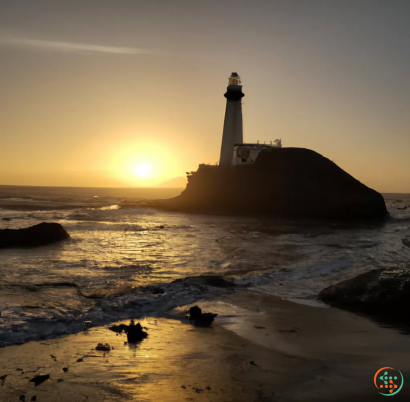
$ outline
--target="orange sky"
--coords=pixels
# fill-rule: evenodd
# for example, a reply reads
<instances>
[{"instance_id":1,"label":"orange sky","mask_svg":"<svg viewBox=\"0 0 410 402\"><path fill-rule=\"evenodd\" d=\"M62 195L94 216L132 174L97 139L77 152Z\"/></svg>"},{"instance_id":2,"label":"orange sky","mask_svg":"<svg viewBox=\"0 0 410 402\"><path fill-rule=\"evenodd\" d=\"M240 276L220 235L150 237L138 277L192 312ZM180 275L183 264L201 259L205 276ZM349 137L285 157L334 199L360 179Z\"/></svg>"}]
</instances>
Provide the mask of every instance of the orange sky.
<instances>
[{"instance_id":1,"label":"orange sky","mask_svg":"<svg viewBox=\"0 0 410 402\"><path fill-rule=\"evenodd\" d=\"M200 2L183 0L146 2L126 0L72 1L21 0L0 3L0 184L79 186L153 186L196 169L199 163L216 163L219 158L227 79L232 70L241 74L245 95L243 108L245 141L252 142L282 138L283 145L315 149L367 185L381 192L410 192L410 93L409 2L397 0L328 1L322 0L299 1L295 0L216 1ZM146 166L150 177L139 174Z\"/></svg>"}]
</instances>

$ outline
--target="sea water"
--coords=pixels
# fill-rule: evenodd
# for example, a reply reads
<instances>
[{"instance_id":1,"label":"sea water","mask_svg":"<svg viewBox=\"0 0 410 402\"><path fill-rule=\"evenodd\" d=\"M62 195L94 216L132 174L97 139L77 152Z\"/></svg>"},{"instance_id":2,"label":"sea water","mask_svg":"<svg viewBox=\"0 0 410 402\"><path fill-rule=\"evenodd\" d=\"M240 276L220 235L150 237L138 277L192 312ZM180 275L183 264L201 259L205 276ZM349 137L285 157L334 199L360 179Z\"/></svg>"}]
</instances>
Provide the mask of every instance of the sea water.
<instances>
[{"instance_id":1,"label":"sea water","mask_svg":"<svg viewBox=\"0 0 410 402\"><path fill-rule=\"evenodd\" d=\"M117 320L151 314L158 315L171 308L192 303L199 299L213 298L224 293L225 289L200 286L194 282L182 282L177 279L205 275L220 275L228 277L238 285L301 303L316 304L317 294L325 287L376 268L409 269L410 248L404 244L410 237L410 194L384 194L391 218L379 224L345 224L338 222L320 222L229 216L199 215L161 211L139 206L136 202L141 199L169 198L179 194L182 189L121 189L0 186L0 228L23 228L42 222L58 222L70 233L70 240L36 248L0 249L0 346L14 344L76 332L82 329L85 321L92 321L94 325L102 325ZM164 289L164 294L152 294L151 287L158 285Z\"/></svg>"}]
</instances>

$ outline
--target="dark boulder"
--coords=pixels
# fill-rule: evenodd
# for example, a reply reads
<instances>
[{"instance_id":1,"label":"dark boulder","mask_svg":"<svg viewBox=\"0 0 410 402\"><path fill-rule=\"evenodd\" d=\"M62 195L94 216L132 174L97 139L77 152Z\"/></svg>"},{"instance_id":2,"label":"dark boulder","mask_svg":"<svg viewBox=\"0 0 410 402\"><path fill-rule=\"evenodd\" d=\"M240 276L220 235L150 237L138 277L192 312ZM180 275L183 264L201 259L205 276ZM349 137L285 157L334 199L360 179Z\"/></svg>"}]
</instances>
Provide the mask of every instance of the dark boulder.
<instances>
[{"instance_id":1,"label":"dark boulder","mask_svg":"<svg viewBox=\"0 0 410 402\"><path fill-rule=\"evenodd\" d=\"M391 269L378 269L360 275L356 277L328 287L321 291L319 295L319 299L333 306L356 312L360 312L374 316L379 317L384 321L398 321L410 324L410 319L408 315L408 307L410 303L410 272Z\"/></svg>"},{"instance_id":2,"label":"dark boulder","mask_svg":"<svg viewBox=\"0 0 410 402\"><path fill-rule=\"evenodd\" d=\"M159 287L152 287L151 289L151 293L155 295L162 294L166 293L165 292L165 290L163 288Z\"/></svg>"},{"instance_id":3,"label":"dark boulder","mask_svg":"<svg viewBox=\"0 0 410 402\"><path fill-rule=\"evenodd\" d=\"M98 343L98 344L95 349L98 351L102 351L106 352L111 350L111 346L107 343Z\"/></svg>"},{"instance_id":4,"label":"dark boulder","mask_svg":"<svg viewBox=\"0 0 410 402\"><path fill-rule=\"evenodd\" d=\"M0 248L19 247L33 247L40 246L67 239L70 237L66 230L58 223L44 223L44 222L31 227L22 229L0 229Z\"/></svg>"},{"instance_id":5,"label":"dark boulder","mask_svg":"<svg viewBox=\"0 0 410 402\"><path fill-rule=\"evenodd\" d=\"M143 331L140 323L135 324L133 320L132 320L127 330L127 335L128 343L136 343L141 341L147 337L148 336L147 332Z\"/></svg>"},{"instance_id":6,"label":"dark boulder","mask_svg":"<svg viewBox=\"0 0 410 402\"><path fill-rule=\"evenodd\" d=\"M193 320L201 316L202 314L202 310L198 306L194 306L189 309L190 310L186 312L189 317L190 320Z\"/></svg>"},{"instance_id":7,"label":"dark boulder","mask_svg":"<svg viewBox=\"0 0 410 402\"><path fill-rule=\"evenodd\" d=\"M330 160L311 150L300 148L273 148L269 150L262 150L254 164L225 167L206 165L200 165L198 171L192 174L185 190L177 197L167 200L158 200L149 205L165 209L199 213L250 214L264 214L283 217L355 220L382 219L389 216L382 195L366 186L347 173Z\"/></svg>"},{"instance_id":8,"label":"dark boulder","mask_svg":"<svg viewBox=\"0 0 410 402\"><path fill-rule=\"evenodd\" d=\"M186 313L190 320L191 321L193 321L194 325L200 327L209 327L213 323L214 319L219 314L209 313L202 313L202 309L197 306L194 306L189 309Z\"/></svg>"},{"instance_id":9,"label":"dark boulder","mask_svg":"<svg viewBox=\"0 0 410 402\"><path fill-rule=\"evenodd\" d=\"M134 320L131 320L130 324L128 325L123 324L110 326L109 329L115 332L120 333L124 332L128 335L127 336L128 343L136 343L141 341L147 337L148 333L144 331L140 323L135 324Z\"/></svg>"}]
</instances>

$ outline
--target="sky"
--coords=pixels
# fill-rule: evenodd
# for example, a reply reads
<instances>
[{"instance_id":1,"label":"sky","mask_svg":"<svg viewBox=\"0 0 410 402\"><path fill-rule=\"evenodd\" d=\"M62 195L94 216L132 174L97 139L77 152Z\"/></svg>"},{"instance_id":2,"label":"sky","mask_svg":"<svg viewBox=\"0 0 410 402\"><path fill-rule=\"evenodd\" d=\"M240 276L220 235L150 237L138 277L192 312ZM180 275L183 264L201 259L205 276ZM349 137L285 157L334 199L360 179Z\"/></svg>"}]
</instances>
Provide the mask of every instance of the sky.
<instances>
[{"instance_id":1,"label":"sky","mask_svg":"<svg viewBox=\"0 0 410 402\"><path fill-rule=\"evenodd\" d=\"M333 161L363 183L381 192L410 192L410 1L403 0L39 0L0 0L0 184L67 186L154 186L197 169L199 163L216 163L219 158L226 100L223 96L231 72L238 72L242 78L243 92L244 137L246 142L269 141L281 137L283 146L313 149Z\"/></svg>"}]
</instances>

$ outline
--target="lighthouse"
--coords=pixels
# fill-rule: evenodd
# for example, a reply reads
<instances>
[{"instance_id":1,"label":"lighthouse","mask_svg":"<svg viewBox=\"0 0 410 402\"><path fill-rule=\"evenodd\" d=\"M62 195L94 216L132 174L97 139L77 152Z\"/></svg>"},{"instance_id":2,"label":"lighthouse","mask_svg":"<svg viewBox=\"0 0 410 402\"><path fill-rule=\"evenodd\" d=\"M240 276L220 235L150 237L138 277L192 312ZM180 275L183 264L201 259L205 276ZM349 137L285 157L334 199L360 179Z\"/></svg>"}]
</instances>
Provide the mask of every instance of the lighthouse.
<instances>
[{"instance_id":1,"label":"lighthouse","mask_svg":"<svg viewBox=\"0 0 410 402\"><path fill-rule=\"evenodd\" d=\"M229 82L226 93L224 95L227 100L226 105L223 133L219 165L224 167L228 166L232 166L234 148L235 144L243 144L243 131L242 108L242 104L241 100L243 96L241 81L239 75L234 71L229 78Z\"/></svg>"}]
</instances>

